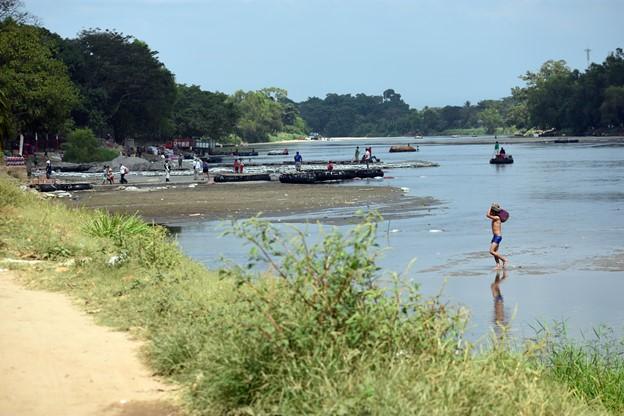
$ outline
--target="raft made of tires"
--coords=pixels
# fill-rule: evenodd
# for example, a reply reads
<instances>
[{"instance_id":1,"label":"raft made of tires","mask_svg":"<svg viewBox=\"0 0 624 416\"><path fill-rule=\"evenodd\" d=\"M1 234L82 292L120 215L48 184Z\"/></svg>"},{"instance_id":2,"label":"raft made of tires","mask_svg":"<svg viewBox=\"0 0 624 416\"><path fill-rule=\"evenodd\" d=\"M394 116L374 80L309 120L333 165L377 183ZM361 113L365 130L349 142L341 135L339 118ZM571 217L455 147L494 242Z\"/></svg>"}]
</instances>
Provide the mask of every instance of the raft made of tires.
<instances>
[{"instance_id":1,"label":"raft made of tires","mask_svg":"<svg viewBox=\"0 0 624 416\"><path fill-rule=\"evenodd\" d=\"M59 183L55 184L35 184L31 186L41 192L67 191L73 191L88 190L93 188L92 184L88 183L64 183L62 184Z\"/></svg>"},{"instance_id":2,"label":"raft made of tires","mask_svg":"<svg viewBox=\"0 0 624 416\"><path fill-rule=\"evenodd\" d=\"M491 158L489 163L492 164L513 164L514 162L513 157L510 155L505 156L507 157L498 157Z\"/></svg>"},{"instance_id":3,"label":"raft made of tires","mask_svg":"<svg viewBox=\"0 0 624 416\"><path fill-rule=\"evenodd\" d=\"M390 149L389 150L390 153L401 152L415 152L418 150L412 146L408 144L409 145L392 145Z\"/></svg>"},{"instance_id":4,"label":"raft made of tires","mask_svg":"<svg viewBox=\"0 0 624 416\"><path fill-rule=\"evenodd\" d=\"M358 170L345 170L323 171L309 171L283 174L279 176L279 180L283 183L306 184L348 180L356 178L364 178L383 177L384 173L382 169L360 169Z\"/></svg>"},{"instance_id":5,"label":"raft made of tires","mask_svg":"<svg viewBox=\"0 0 624 416\"><path fill-rule=\"evenodd\" d=\"M270 181L270 174L220 174L215 176L214 177L214 182L220 183L231 182L261 181Z\"/></svg>"}]
</instances>

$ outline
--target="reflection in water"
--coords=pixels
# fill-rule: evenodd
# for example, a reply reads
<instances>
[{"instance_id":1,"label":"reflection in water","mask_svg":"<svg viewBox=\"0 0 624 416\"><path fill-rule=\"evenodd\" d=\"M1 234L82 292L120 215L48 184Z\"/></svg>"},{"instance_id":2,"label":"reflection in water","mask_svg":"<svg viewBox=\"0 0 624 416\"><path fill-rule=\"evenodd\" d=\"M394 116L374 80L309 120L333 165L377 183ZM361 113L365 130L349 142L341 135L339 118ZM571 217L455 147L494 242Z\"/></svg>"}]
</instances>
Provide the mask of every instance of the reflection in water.
<instances>
[{"instance_id":1,"label":"reflection in water","mask_svg":"<svg viewBox=\"0 0 624 416\"><path fill-rule=\"evenodd\" d=\"M494 303L494 311L493 318L494 330L497 336L501 336L509 330L509 323L506 317L506 313L504 305L504 300L500 288L500 284L508 277L508 273L506 269L496 270L495 281L490 285Z\"/></svg>"}]
</instances>

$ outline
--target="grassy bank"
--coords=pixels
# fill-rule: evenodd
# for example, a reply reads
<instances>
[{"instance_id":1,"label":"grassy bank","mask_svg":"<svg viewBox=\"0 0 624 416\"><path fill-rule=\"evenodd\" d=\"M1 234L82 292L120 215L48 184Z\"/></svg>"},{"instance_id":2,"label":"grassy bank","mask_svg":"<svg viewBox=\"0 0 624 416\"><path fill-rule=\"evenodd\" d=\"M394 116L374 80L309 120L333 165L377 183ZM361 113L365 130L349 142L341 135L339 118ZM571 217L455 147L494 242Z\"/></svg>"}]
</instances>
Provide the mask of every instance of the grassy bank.
<instances>
[{"instance_id":1,"label":"grassy bank","mask_svg":"<svg viewBox=\"0 0 624 416\"><path fill-rule=\"evenodd\" d=\"M416 290L390 278L383 291L376 286L380 272L375 265L375 218L354 228L348 236L329 230L322 241L310 247L303 238L290 239L260 220L238 223L231 231L252 243L251 263L270 261L270 274L256 275L248 265L234 265L219 273L209 271L184 256L161 228L149 226L132 217L109 216L93 211L69 209L20 190L6 179L0 177L0 257L43 260L21 272L25 280L37 286L69 293L105 324L137 334L146 341L145 353L154 370L181 384L190 414L438 414L443 415L488 414L562 415L619 414L624 410L621 355L606 361L604 353L564 344L542 342L514 351L503 341L487 351L474 351L461 337L464 318L447 306L421 298ZM205 249L215 249L209 241Z\"/></svg>"}]
</instances>

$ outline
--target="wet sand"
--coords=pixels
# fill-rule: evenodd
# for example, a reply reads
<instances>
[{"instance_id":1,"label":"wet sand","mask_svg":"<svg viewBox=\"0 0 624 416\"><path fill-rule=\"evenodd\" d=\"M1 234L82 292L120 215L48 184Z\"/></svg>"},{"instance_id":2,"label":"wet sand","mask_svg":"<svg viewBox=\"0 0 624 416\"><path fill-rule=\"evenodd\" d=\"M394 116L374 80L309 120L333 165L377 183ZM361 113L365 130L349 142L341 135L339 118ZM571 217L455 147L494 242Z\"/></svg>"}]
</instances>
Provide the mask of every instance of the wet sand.
<instances>
[{"instance_id":1,"label":"wet sand","mask_svg":"<svg viewBox=\"0 0 624 416\"><path fill-rule=\"evenodd\" d=\"M140 188L136 190L107 189L74 193L74 199L67 199L62 201L71 206L106 210L113 213L137 214L149 221L168 224L176 224L199 220L212 220L246 218L262 213L263 216L297 216L304 219L308 213L341 208L344 222L359 208L370 208L377 209L385 216L411 216L438 203L433 198L406 196L401 189L393 187L365 186L339 186L331 184L301 185L266 182L251 183L201 184L190 188L188 184Z\"/></svg>"}]
</instances>

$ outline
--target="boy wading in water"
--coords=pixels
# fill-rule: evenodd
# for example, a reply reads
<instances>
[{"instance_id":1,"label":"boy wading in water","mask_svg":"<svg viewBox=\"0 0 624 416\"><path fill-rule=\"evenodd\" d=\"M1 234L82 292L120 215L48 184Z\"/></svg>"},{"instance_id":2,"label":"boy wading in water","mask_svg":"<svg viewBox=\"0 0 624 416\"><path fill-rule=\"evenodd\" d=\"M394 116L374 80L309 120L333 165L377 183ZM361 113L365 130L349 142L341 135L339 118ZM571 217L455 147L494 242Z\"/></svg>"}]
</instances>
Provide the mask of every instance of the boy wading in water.
<instances>
[{"instance_id":1,"label":"boy wading in water","mask_svg":"<svg viewBox=\"0 0 624 416\"><path fill-rule=\"evenodd\" d=\"M493 236L492 238L489 253L494 257L496 264L496 269L504 268L506 263L507 263L507 259L498 253L499 246L502 240L502 221L499 215L501 208L499 204L493 203L485 216L492 220L492 230Z\"/></svg>"}]
</instances>

